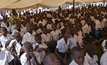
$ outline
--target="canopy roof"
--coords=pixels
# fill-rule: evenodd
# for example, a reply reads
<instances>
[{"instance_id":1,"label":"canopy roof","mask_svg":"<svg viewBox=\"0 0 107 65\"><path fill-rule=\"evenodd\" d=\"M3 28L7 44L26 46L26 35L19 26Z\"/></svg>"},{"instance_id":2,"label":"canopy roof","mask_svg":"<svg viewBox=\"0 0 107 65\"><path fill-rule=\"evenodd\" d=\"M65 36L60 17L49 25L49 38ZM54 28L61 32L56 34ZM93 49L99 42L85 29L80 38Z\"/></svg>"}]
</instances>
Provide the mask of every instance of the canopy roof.
<instances>
[{"instance_id":1,"label":"canopy roof","mask_svg":"<svg viewBox=\"0 0 107 65\"><path fill-rule=\"evenodd\" d=\"M36 6L41 6L52 7L56 7L62 5L66 3L71 3L74 1L72 0L0 0L0 9L24 9L32 7L38 5ZM83 3L88 2L86 3L95 2L103 2L103 0L75 0L75 2ZM107 1L107 0L104 0L106 1Z\"/></svg>"}]
</instances>

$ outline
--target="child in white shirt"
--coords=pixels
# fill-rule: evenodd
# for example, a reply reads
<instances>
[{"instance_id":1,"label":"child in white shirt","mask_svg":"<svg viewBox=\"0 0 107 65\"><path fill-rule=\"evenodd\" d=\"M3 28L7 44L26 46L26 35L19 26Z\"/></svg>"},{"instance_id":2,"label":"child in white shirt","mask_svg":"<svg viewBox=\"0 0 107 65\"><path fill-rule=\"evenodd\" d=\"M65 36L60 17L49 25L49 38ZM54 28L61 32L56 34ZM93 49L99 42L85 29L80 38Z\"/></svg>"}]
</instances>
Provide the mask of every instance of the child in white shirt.
<instances>
[{"instance_id":1,"label":"child in white shirt","mask_svg":"<svg viewBox=\"0 0 107 65\"><path fill-rule=\"evenodd\" d=\"M43 59L43 58L46 54L47 50L47 45L44 43L42 43L42 39L40 34L35 34L35 38L36 44L33 44L33 47L34 49L38 54L40 58L39 59L40 64L41 63Z\"/></svg>"},{"instance_id":2,"label":"child in white shirt","mask_svg":"<svg viewBox=\"0 0 107 65\"><path fill-rule=\"evenodd\" d=\"M11 55L12 54L7 51L0 48L0 65L12 65L12 60L15 58Z\"/></svg>"},{"instance_id":3,"label":"child in white shirt","mask_svg":"<svg viewBox=\"0 0 107 65\"><path fill-rule=\"evenodd\" d=\"M102 56L101 55L100 64L103 65L107 65L107 50L106 50ZM105 49L107 49L107 42L106 44L105 42Z\"/></svg>"},{"instance_id":4,"label":"child in white shirt","mask_svg":"<svg viewBox=\"0 0 107 65\"><path fill-rule=\"evenodd\" d=\"M89 64L90 65L98 65L98 64L97 61L98 63L98 58L96 54L97 49L96 51L97 47L93 44L88 44L87 46L86 44L85 51L86 53L85 57L87 60Z\"/></svg>"}]
</instances>

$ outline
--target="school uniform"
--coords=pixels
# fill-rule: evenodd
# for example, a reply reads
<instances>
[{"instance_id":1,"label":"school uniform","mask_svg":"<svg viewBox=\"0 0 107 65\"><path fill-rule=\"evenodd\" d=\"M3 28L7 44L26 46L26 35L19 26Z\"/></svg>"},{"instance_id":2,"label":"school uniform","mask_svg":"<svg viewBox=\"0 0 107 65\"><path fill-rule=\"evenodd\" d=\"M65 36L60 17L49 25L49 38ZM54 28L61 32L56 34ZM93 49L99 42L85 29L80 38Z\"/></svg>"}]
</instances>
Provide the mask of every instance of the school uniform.
<instances>
[{"instance_id":1,"label":"school uniform","mask_svg":"<svg viewBox=\"0 0 107 65\"><path fill-rule=\"evenodd\" d=\"M78 34L78 38L77 36L78 42L79 45L83 44L83 38L82 33L79 29Z\"/></svg>"},{"instance_id":2,"label":"school uniform","mask_svg":"<svg viewBox=\"0 0 107 65\"><path fill-rule=\"evenodd\" d=\"M61 31L59 30L54 30L56 31L51 31L50 33L52 37L52 39L57 41L60 37L61 33Z\"/></svg>"},{"instance_id":3,"label":"school uniform","mask_svg":"<svg viewBox=\"0 0 107 65\"><path fill-rule=\"evenodd\" d=\"M0 36L0 40L3 47L4 49L5 47L5 45L8 40L11 40L11 35L9 34L7 34L6 38L4 35Z\"/></svg>"},{"instance_id":4,"label":"school uniform","mask_svg":"<svg viewBox=\"0 0 107 65\"><path fill-rule=\"evenodd\" d=\"M83 36L85 37L85 33L89 34L89 28L87 24L84 24L82 27Z\"/></svg>"},{"instance_id":5,"label":"school uniform","mask_svg":"<svg viewBox=\"0 0 107 65\"><path fill-rule=\"evenodd\" d=\"M35 43L37 44L33 44L33 48L35 49L35 46L39 46L38 47L36 51L38 53L39 57L38 61L39 61L40 64L42 62L44 57L46 54L45 50L44 50L40 52L38 52L38 49L41 48L47 49L47 45L44 43L40 43L42 44Z\"/></svg>"},{"instance_id":6,"label":"school uniform","mask_svg":"<svg viewBox=\"0 0 107 65\"><path fill-rule=\"evenodd\" d=\"M90 57L88 53L86 53L85 58L85 60L86 58L89 64L90 65L98 65L97 60L98 62L98 58L97 55L93 55L93 58Z\"/></svg>"},{"instance_id":7,"label":"school uniform","mask_svg":"<svg viewBox=\"0 0 107 65\"><path fill-rule=\"evenodd\" d=\"M78 65L73 59L69 65ZM83 65L89 65L86 59L85 58Z\"/></svg>"},{"instance_id":8,"label":"school uniform","mask_svg":"<svg viewBox=\"0 0 107 65\"><path fill-rule=\"evenodd\" d=\"M19 32L22 37L24 35L24 31L21 27L21 31L20 32L16 29L14 29L11 35L13 35L17 32Z\"/></svg>"},{"instance_id":9,"label":"school uniform","mask_svg":"<svg viewBox=\"0 0 107 65\"><path fill-rule=\"evenodd\" d=\"M14 58L11 54L11 53L5 50L2 50L1 48L0 55L0 65L10 65L7 63L11 62Z\"/></svg>"},{"instance_id":10,"label":"school uniform","mask_svg":"<svg viewBox=\"0 0 107 65\"><path fill-rule=\"evenodd\" d=\"M34 33L30 34L31 33L27 32L24 34L22 41L22 44L26 42L29 42L33 44L34 42L35 44L34 36L35 34Z\"/></svg>"},{"instance_id":11,"label":"school uniform","mask_svg":"<svg viewBox=\"0 0 107 65\"><path fill-rule=\"evenodd\" d=\"M51 41L52 39L51 35L48 33L46 34L41 34L42 40L43 43Z\"/></svg>"},{"instance_id":12,"label":"school uniform","mask_svg":"<svg viewBox=\"0 0 107 65\"><path fill-rule=\"evenodd\" d=\"M64 39L65 38L61 38L61 39L57 41L57 46L56 47L58 50L59 55L63 58L64 58L65 54L68 49L69 48L71 47L69 47L70 43L69 39L67 39L67 44Z\"/></svg>"},{"instance_id":13,"label":"school uniform","mask_svg":"<svg viewBox=\"0 0 107 65\"><path fill-rule=\"evenodd\" d=\"M28 65L27 62L27 60L26 53L23 53L20 58L20 61L22 65ZM35 52L33 52L36 57L37 61L40 60L39 57L38 53L34 51ZM31 65L34 65L34 60L32 58L30 59ZM36 65L37 65L37 64L36 63Z\"/></svg>"},{"instance_id":14,"label":"school uniform","mask_svg":"<svg viewBox=\"0 0 107 65\"><path fill-rule=\"evenodd\" d=\"M102 27L103 29L106 25L106 23L107 19L105 18L103 18L102 23Z\"/></svg>"},{"instance_id":15,"label":"school uniform","mask_svg":"<svg viewBox=\"0 0 107 65\"><path fill-rule=\"evenodd\" d=\"M102 47L103 52L106 52L107 49L105 47L105 43L107 40L104 40L101 45Z\"/></svg>"},{"instance_id":16,"label":"school uniform","mask_svg":"<svg viewBox=\"0 0 107 65\"><path fill-rule=\"evenodd\" d=\"M17 55L20 55L21 45L19 42L18 43L16 39L15 39L11 41L9 45L9 47L12 47L12 45L15 41L16 45L15 48Z\"/></svg>"},{"instance_id":17,"label":"school uniform","mask_svg":"<svg viewBox=\"0 0 107 65\"><path fill-rule=\"evenodd\" d=\"M46 28L50 30L52 30L52 28L51 24L47 24Z\"/></svg>"},{"instance_id":18,"label":"school uniform","mask_svg":"<svg viewBox=\"0 0 107 65\"><path fill-rule=\"evenodd\" d=\"M70 42L70 49L71 49L76 46L77 46L77 40L73 37L72 36L69 38Z\"/></svg>"},{"instance_id":19,"label":"school uniform","mask_svg":"<svg viewBox=\"0 0 107 65\"><path fill-rule=\"evenodd\" d=\"M107 65L107 51L101 56L100 63L102 65Z\"/></svg>"}]
</instances>

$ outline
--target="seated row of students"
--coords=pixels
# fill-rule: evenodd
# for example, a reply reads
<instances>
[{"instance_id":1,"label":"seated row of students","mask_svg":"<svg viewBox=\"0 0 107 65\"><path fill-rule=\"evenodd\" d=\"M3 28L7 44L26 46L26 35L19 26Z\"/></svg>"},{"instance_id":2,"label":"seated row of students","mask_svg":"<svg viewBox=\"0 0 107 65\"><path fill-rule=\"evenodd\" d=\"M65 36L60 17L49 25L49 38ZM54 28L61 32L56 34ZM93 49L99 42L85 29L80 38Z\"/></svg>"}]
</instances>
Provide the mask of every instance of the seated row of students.
<instances>
[{"instance_id":1,"label":"seated row of students","mask_svg":"<svg viewBox=\"0 0 107 65\"><path fill-rule=\"evenodd\" d=\"M27 60L30 65L30 58L29 56L31 56L31 58L33 58L36 63L37 61L37 65L40 64L42 64L43 58L46 54L45 50L46 52L47 50L46 51L47 47L42 41L41 35L39 34L35 34L34 38L32 35L32 39L34 39L34 41L37 41L32 44L31 42L33 41L29 41L27 40L29 39L25 40L29 42L24 42L23 45L25 47L21 47L21 42L20 44L21 40L21 36L20 33L16 32L13 36L14 38L9 44L7 47L8 50L10 50L11 48L12 52L12 53L14 57L15 58L19 60L19 57L20 59L19 63L20 65L20 60L22 65L26 65L27 62ZM70 63L70 59L68 58L70 53L70 52L76 44L72 47L72 43L70 43L69 39L70 41L71 32L69 28L65 28L61 30L62 36L62 38L61 39L57 41L57 44L55 52L56 56L58 57L61 62L64 62L60 64L64 65L68 65ZM87 52L86 55L88 62L90 65L95 64L97 65L98 58L96 56L96 49L95 45L88 45L90 46L86 46L85 51ZM0 38L3 39L7 40L5 41L10 40L10 38L8 39L8 36L6 39L5 36L7 36L6 30L6 28L1 28L1 31L4 37L4 38ZM23 54L22 53L21 58L20 55L21 49L23 49L26 55L27 52L28 54L28 56L26 56ZM30 30L30 25L27 30L30 32L31 28ZM32 52L34 49L35 51L35 56L34 55ZM25 57L24 56L29 58L27 59L22 57ZM3 47L5 47L6 43L5 43ZM71 58L76 57L74 56L72 57L71 55ZM72 55L74 52L71 52ZM25 39L29 37L27 35L27 37ZM11 55L10 52L9 54ZM30 53L31 55L29 55ZM93 62L92 60L93 58ZM106 46L106 43L105 44ZM36 56L36 59L35 57Z\"/></svg>"}]
</instances>

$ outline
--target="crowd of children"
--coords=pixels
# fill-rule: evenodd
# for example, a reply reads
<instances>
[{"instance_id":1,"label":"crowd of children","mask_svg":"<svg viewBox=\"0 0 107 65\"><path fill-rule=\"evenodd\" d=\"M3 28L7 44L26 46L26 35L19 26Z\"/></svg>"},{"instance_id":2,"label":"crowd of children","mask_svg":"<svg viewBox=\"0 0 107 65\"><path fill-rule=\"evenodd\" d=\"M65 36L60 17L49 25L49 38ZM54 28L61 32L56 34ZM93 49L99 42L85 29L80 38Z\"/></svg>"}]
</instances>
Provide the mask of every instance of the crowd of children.
<instances>
[{"instance_id":1,"label":"crowd of children","mask_svg":"<svg viewBox=\"0 0 107 65\"><path fill-rule=\"evenodd\" d=\"M7 17L5 14L0 20L0 65L106 65L107 59L107 34L107 6L103 6L101 5L97 6L89 5L91 6L87 6L75 8L75 12L73 13L74 10L72 9L64 9L56 11L48 11L42 12L35 14L27 12L22 15L18 15L14 8L12 11L10 17ZM96 51L100 51L101 56L98 56L98 52ZM97 46L99 50L97 50Z\"/></svg>"}]
</instances>

